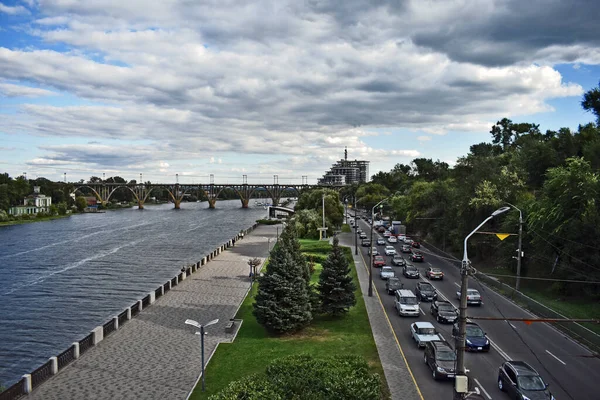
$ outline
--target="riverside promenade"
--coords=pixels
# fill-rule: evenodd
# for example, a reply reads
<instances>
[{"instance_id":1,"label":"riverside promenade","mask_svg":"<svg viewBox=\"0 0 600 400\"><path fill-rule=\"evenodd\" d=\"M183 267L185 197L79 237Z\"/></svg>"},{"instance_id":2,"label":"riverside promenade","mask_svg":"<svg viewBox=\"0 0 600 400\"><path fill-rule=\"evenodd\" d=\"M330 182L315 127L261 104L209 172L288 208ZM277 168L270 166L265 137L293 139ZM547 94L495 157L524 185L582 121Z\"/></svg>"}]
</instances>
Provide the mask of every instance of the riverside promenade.
<instances>
[{"instance_id":1,"label":"riverside promenade","mask_svg":"<svg viewBox=\"0 0 600 400\"><path fill-rule=\"evenodd\" d=\"M33 400L76 400L159 399L186 399L198 380L201 370L200 338L195 333L197 329L183 323L188 318L203 324L218 318L220 322L207 328L205 340L205 359L209 360L219 342L232 342L240 325L236 323L234 332L225 333L225 325L234 317L250 286L248 259L258 257L264 260L275 243L278 226L259 225L256 229L246 235L229 248L198 269L113 333L22 399Z\"/></svg>"}]
</instances>

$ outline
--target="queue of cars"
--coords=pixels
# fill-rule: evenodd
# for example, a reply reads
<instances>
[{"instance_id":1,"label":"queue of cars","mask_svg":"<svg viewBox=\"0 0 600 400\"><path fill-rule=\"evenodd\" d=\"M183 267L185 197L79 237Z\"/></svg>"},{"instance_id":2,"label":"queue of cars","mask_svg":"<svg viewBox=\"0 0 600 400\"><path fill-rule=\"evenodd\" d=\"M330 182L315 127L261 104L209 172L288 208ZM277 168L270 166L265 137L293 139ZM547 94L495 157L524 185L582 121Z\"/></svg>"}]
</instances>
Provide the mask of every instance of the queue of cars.
<instances>
[{"instance_id":1,"label":"queue of cars","mask_svg":"<svg viewBox=\"0 0 600 400\"><path fill-rule=\"evenodd\" d=\"M430 302L429 312L439 324L452 324L452 337L459 335L458 310L447 300L438 298L437 290L427 281L418 281L414 291L404 288L404 284L396 274L393 267L386 264L386 256L391 258L391 265L402 267L402 273L405 278L420 278L419 270L402 256L390 243L394 243L394 239L390 240L390 233L386 231L385 238L377 238L376 245L385 246L383 254L375 257L379 261L373 265L381 267L380 278L386 280L385 289L387 293L394 296L394 307L399 316L407 316L420 317L420 302ZM418 348L424 348L423 359L431 371L433 379L453 379L456 374L456 352L452 345L438 332L432 322L418 321L410 324L409 330L411 336ZM524 361L505 361L498 370L498 390L507 392L511 398L524 399L554 399L548 390L548 386L534 369ZM489 352L491 343L485 331L475 322L468 321L466 327L465 350L471 352ZM399 234L397 241L404 242L401 248L402 253L408 253L411 262L425 261L423 254L413 249L422 247L419 243ZM427 280L444 280L444 273L440 268L429 266L424 270L423 275ZM467 305L483 305L482 295L475 289L467 288ZM458 290L455 296L460 299L462 291Z\"/></svg>"}]
</instances>

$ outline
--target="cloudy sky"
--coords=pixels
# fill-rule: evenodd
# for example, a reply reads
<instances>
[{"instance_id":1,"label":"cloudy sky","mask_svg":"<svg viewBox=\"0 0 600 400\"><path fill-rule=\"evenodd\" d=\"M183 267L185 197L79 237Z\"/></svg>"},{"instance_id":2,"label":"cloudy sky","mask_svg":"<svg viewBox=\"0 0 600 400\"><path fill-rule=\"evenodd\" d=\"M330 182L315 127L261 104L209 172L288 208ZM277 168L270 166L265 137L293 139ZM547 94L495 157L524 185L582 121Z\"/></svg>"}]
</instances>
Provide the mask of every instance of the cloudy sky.
<instances>
[{"instance_id":1,"label":"cloudy sky","mask_svg":"<svg viewBox=\"0 0 600 400\"><path fill-rule=\"evenodd\" d=\"M245 1L235 0L0 0L0 172L61 180L66 171L69 182L105 174L161 182L173 182L177 173L181 182L208 182L211 173L216 183L241 183L244 173L250 182L272 182L276 173L280 183L301 183L304 175L312 184L342 155L347 145L350 158L371 160L371 174L422 157L454 163L473 144L491 140L490 126L503 117L540 124L542 130L572 127L594 120L578 106L583 92L598 85L600 70L599 2L595 0L405 0L302 0Z\"/></svg>"}]
</instances>

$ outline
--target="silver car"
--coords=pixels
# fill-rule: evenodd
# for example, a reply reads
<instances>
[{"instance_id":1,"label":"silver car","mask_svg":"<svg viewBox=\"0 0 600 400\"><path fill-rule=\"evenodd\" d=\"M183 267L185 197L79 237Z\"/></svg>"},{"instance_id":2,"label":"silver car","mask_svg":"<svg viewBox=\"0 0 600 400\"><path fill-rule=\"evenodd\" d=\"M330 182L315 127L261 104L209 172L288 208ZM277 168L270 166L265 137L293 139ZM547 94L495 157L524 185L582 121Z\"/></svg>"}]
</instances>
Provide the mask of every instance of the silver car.
<instances>
[{"instance_id":1,"label":"silver car","mask_svg":"<svg viewBox=\"0 0 600 400\"><path fill-rule=\"evenodd\" d=\"M380 278L384 280L395 277L395 274L392 267L388 266L382 266L380 272Z\"/></svg>"}]
</instances>

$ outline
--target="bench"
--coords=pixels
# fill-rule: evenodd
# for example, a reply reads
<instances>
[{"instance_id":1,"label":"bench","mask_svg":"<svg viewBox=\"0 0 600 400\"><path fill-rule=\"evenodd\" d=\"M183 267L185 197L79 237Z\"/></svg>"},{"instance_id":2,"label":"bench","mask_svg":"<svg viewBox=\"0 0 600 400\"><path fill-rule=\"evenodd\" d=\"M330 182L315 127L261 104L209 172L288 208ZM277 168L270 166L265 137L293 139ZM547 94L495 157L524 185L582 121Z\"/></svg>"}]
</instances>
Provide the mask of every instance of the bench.
<instances>
[{"instance_id":1,"label":"bench","mask_svg":"<svg viewBox=\"0 0 600 400\"><path fill-rule=\"evenodd\" d=\"M232 333L234 329L235 323L235 322L232 318L225 326L225 332L228 333Z\"/></svg>"}]
</instances>

